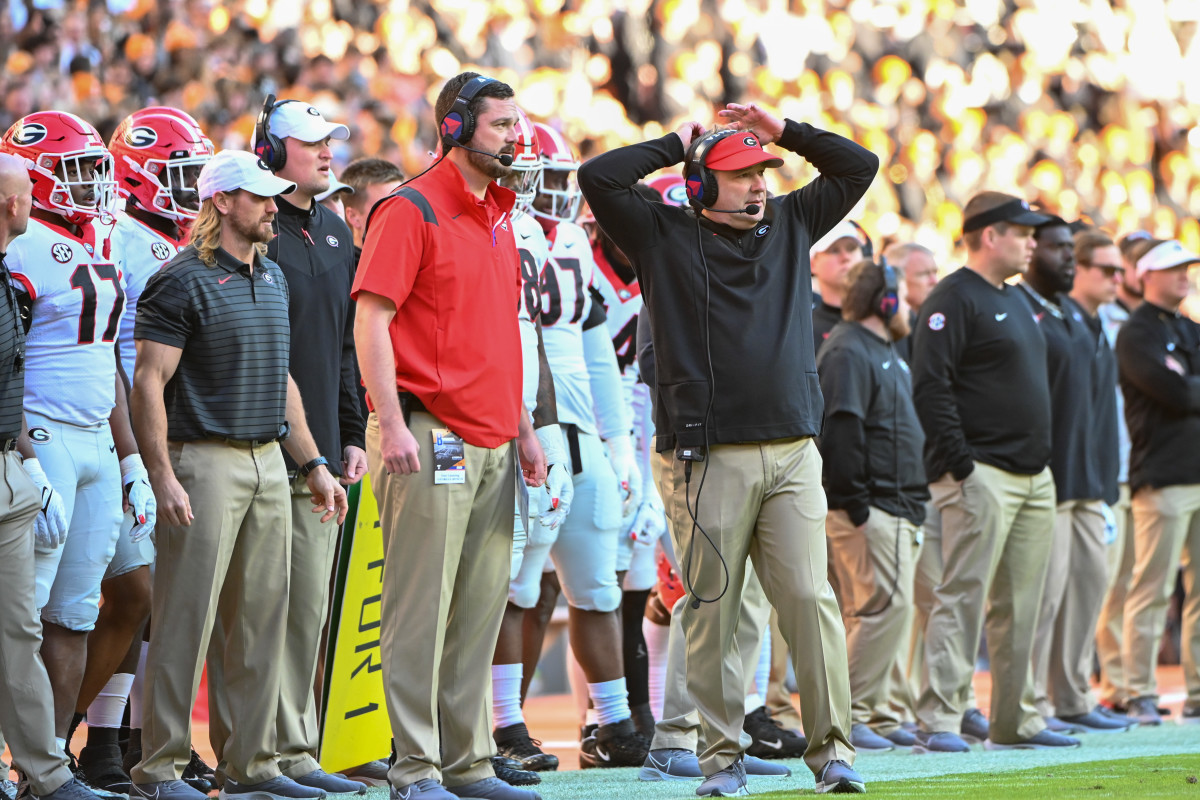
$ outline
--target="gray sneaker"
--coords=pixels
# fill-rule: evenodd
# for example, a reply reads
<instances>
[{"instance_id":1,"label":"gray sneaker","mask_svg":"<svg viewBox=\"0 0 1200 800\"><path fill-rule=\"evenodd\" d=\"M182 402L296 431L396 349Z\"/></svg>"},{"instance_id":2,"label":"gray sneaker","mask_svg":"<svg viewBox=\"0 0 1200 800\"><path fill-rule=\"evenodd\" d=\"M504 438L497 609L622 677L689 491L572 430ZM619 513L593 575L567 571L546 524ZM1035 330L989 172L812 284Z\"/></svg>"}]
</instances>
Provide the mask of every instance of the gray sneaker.
<instances>
[{"instance_id":1,"label":"gray sneaker","mask_svg":"<svg viewBox=\"0 0 1200 800\"><path fill-rule=\"evenodd\" d=\"M1179 724L1196 724L1200 723L1200 706L1190 705L1185 705L1182 709L1181 715L1179 720Z\"/></svg>"},{"instance_id":2,"label":"gray sneaker","mask_svg":"<svg viewBox=\"0 0 1200 800\"><path fill-rule=\"evenodd\" d=\"M337 775L333 775L326 772L320 767L311 772L294 779L297 783L305 786L322 790L329 794L343 794L364 795L367 790L366 784Z\"/></svg>"},{"instance_id":3,"label":"gray sneaker","mask_svg":"<svg viewBox=\"0 0 1200 800\"><path fill-rule=\"evenodd\" d=\"M495 777L489 777L472 783L446 788L455 798L470 798L474 800L542 800L541 795L534 790L522 787L512 786Z\"/></svg>"},{"instance_id":4,"label":"gray sneaker","mask_svg":"<svg viewBox=\"0 0 1200 800\"><path fill-rule=\"evenodd\" d=\"M961 738L969 744L981 744L989 738L990 724L986 716L977 708L971 708L964 713L961 724Z\"/></svg>"},{"instance_id":5,"label":"gray sneaker","mask_svg":"<svg viewBox=\"0 0 1200 800\"><path fill-rule=\"evenodd\" d=\"M815 789L816 793L866 793L865 781L843 760L831 760L825 764L817 775Z\"/></svg>"},{"instance_id":6,"label":"gray sneaker","mask_svg":"<svg viewBox=\"0 0 1200 800\"><path fill-rule=\"evenodd\" d=\"M1129 700L1125 715L1135 720L1139 724L1145 726L1161 725L1163 720L1157 706L1156 698L1152 696L1144 696Z\"/></svg>"},{"instance_id":7,"label":"gray sneaker","mask_svg":"<svg viewBox=\"0 0 1200 800\"><path fill-rule=\"evenodd\" d=\"M341 776L372 786L382 786L387 784L388 762L384 759L379 759L336 773Z\"/></svg>"},{"instance_id":8,"label":"gray sneaker","mask_svg":"<svg viewBox=\"0 0 1200 800\"><path fill-rule=\"evenodd\" d=\"M867 753L879 753L892 751L896 748L891 741L875 733L864 723L854 723L850 732L850 741L856 751Z\"/></svg>"},{"instance_id":9,"label":"gray sneaker","mask_svg":"<svg viewBox=\"0 0 1200 800\"><path fill-rule=\"evenodd\" d=\"M219 794L220 800L323 800L327 793L321 789L303 785L283 775L279 775L269 780L253 784L240 784L227 776Z\"/></svg>"},{"instance_id":10,"label":"gray sneaker","mask_svg":"<svg viewBox=\"0 0 1200 800\"><path fill-rule=\"evenodd\" d=\"M1076 728L1080 733L1100 733L1123 732L1128 730L1137 724L1135 720L1097 707L1085 714L1060 717L1063 722Z\"/></svg>"},{"instance_id":11,"label":"gray sneaker","mask_svg":"<svg viewBox=\"0 0 1200 800\"><path fill-rule=\"evenodd\" d=\"M743 764L748 777L786 777L791 775L791 770L783 764L743 754Z\"/></svg>"},{"instance_id":12,"label":"gray sneaker","mask_svg":"<svg viewBox=\"0 0 1200 800\"><path fill-rule=\"evenodd\" d=\"M909 748L914 746L916 740L915 733L903 727L899 727L882 736L892 743L895 747L902 748Z\"/></svg>"},{"instance_id":13,"label":"gray sneaker","mask_svg":"<svg viewBox=\"0 0 1200 800\"><path fill-rule=\"evenodd\" d=\"M181 780L166 781L141 784L133 783L129 797L133 800L207 800L208 796Z\"/></svg>"},{"instance_id":14,"label":"gray sneaker","mask_svg":"<svg viewBox=\"0 0 1200 800\"><path fill-rule=\"evenodd\" d=\"M916 754L937 753L959 753L970 752L970 745L960 736L950 731L932 732L918 731L915 736L915 742L912 748L912 753Z\"/></svg>"},{"instance_id":15,"label":"gray sneaker","mask_svg":"<svg viewBox=\"0 0 1200 800\"><path fill-rule=\"evenodd\" d=\"M53 791L43 795L37 795L28 781L23 779L18 786L18 800L98 800L98 795L83 782L72 776L61 786Z\"/></svg>"},{"instance_id":16,"label":"gray sneaker","mask_svg":"<svg viewBox=\"0 0 1200 800\"><path fill-rule=\"evenodd\" d=\"M409 784L401 788L390 785L389 800L458 800L457 796L451 794L439 781L432 779L423 779Z\"/></svg>"},{"instance_id":17,"label":"gray sneaker","mask_svg":"<svg viewBox=\"0 0 1200 800\"><path fill-rule=\"evenodd\" d=\"M1043 717L1047 729L1055 733L1071 736L1083 732L1079 727L1068 722L1056 716Z\"/></svg>"},{"instance_id":18,"label":"gray sneaker","mask_svg":"<svg viewBox=\"0 0 1200 800\"><path fill-rule=\"evenodd\" d=\"M650 782L657 781L701 779L704 775L700 769L696 752L679 748L663 748L650 751L638 775L639 780Z\"/></svg>"},{"instance_id":19,"label":"gray sneaker","mask_svg":"<svg viewBox=\"0 0 1200 800\"><path fill-rule=\"evenodd\" d=\"M704 781L696 790L696 794L701 797L723 797L748 796L746 769L740 757L727 767L707 777Z\"/></svg>"},{"instance_id":20,"label":"gray sneaker","mask_svg":"<svg viewBox=\"0 0 1200 800\"><path fill-rule=\"evenodd\" d=\"M1052 732L1047 728L1032 737L1013 743L996 743L989 739L985 744L985 748L989 750L1023 750L1046 749L1068 749L1080 747L1081 743L1079 739Z\"/></svg>"}]
</instances>

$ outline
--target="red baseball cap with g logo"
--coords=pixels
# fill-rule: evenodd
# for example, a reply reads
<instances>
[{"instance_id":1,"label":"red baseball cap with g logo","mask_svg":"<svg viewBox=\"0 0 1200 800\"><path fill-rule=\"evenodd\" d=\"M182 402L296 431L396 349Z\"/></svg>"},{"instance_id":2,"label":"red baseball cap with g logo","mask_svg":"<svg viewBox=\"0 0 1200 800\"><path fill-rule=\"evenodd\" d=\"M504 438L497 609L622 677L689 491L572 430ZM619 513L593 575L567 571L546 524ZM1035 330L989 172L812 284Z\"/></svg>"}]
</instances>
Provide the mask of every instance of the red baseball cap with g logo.
<instances>
[{"instance_id":1,"label":"red baseball cap with g logo","mask_svg":"<svg viewBox=\"0 0 1200 800\"><path fill-rule=\"evenodd\" d=\"M705 167L711 170L730 171L742 170L755 165L764 164L771 169L783 166L783 160L766 152L755 135L749 132L739 134L727 136L716 143L705 158Z\"/></svg>"}]
</instances>

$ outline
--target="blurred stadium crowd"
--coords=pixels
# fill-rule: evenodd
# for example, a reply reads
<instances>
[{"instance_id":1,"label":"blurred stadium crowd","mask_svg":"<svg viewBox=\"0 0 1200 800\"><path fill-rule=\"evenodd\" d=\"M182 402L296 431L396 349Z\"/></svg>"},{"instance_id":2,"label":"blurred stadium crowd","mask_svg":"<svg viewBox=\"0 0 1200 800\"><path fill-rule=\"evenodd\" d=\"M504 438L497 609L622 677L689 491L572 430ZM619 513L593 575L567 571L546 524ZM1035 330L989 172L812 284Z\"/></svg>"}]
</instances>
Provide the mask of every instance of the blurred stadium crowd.
<instances>
[{"instance_id":1,"label":"blurred stadium crowd","mask_svg":"<svg viewBox=\"0 0 1200 800\"><path fill-rule=\"evenodd\" d=\"M413 175L427 164L433 145L431 99L447 77L473 66L515 86L519 103L534 117L549 120L580 145L584 157L670 130L683 118L715 119L713 108L733 100L760 102L787 116L850 136L880 156L884 168L854 216L880 238L923 242L948 266L961 226L961 206L983 186L1036 200L1068 220L1086 216L1119 234L1139 227L1200 250L1200 226L1190 211L1200 205L1200 85L1200 41L1195 37L1200 6L1195 0L438 0L9 0L0 20L0 131L33 110L53 108L75 112L94 123L106 141L120 118L155 102L188 110L220 147L247 148L261 99L268 93L310 101L355 131L334 155L338 169L363 154L388 158ZM807 165L792 159L773 177L784 191L812 177Z\"/></svg>"}]
</instances>

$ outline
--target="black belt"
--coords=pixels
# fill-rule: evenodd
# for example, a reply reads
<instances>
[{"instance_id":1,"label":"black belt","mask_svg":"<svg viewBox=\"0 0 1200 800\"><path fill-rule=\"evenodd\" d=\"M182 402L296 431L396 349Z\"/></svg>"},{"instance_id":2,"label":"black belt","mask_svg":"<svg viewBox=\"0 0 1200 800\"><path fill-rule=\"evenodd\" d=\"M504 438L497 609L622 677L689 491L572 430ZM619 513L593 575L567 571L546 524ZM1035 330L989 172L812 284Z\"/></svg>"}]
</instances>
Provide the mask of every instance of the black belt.
<instances>
[{"instance_id":1,"label":"black belt","mask_svg":"<svg viewBox=\"0 0 1200 800\"><path fill-rule=\"evenodd\" d=\"M572 474L577 475L582 473L583 469L579 439L579 429L575 424L561 424L561 426L564 431L568 445L570 457L572 462Z\"/></svg>"},{"instance_id":2,"label":"black belt","mask_svg":"<svg viewBox=\"0 0 1200 800\"><path fill-rule=\"evenodd\" d=\"M284 437L277 437L268 439L254 440L243 440L224 437L217 437L208 437L210 441L217 442L244 449L254 449L266 445L279 442Z\"/></svg>"},{"instance_id":3,"label":"black belt","mask_svg":"<svg viewBox=\"0 0 1200 800\"><path fill-rule=\"evenodd\" d=\"M398 396L406 426L410 425L410 420L412 412L418 412L431 413L419 398L414 394L404 391L398 391Z\"/></svg>"}]
</instances>

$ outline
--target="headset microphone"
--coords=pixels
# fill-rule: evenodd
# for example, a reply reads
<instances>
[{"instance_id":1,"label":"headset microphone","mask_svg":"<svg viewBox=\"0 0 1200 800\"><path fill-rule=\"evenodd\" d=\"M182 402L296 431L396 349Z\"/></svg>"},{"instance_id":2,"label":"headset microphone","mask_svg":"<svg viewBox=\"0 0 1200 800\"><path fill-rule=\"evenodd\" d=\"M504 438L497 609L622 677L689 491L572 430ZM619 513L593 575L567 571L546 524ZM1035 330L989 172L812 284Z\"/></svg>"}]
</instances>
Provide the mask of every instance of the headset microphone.
<instances>
[{"instance_id":1,"label":"headset microphone","mask_svg":"<svg viewBox=\"0 0 1200 800\"><path fill-rule=\"evenodd\" d=\"M453 146L475 153L491 157L499 161L502 166L509 167L513 165L513 155L509 154L498 154L469 147L455 141Z\"/></svg>"},{"instance_id":2,"label":"headset microphone","mask_svg":"<svg viewBox=\"0 0 1200 800\"><path fill-rule=\"evenodd\" d=\"M761 209L760 204L749 204L743 208L737 209L720 209L708 208L707 211L715 213L726 213L737 214L744 213L752 215L758 214Z\"/></svg>"}]
</instances>

